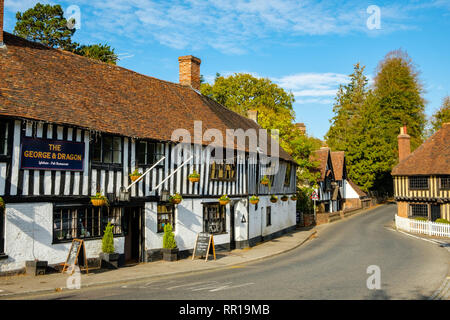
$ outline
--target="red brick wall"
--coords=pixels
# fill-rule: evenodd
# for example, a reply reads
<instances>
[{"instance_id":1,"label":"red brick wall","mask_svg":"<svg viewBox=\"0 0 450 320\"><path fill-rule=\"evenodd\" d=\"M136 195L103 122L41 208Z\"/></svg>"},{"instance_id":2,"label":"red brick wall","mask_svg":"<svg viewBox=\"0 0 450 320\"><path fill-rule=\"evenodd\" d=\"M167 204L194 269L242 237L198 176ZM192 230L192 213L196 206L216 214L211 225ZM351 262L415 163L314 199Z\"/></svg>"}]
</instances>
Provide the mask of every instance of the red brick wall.
<instances>
[{"instance_id":1,"label":"red brick wall","mask_svg":"<svg viewBox=\"0 0 450 320\"><path fill-rule=\"evenodd\" d=\"M195 57L190 55L191 56L183 56L178 58L179 62L179 80L180 84L190 86L198 91L200 88L200 68L201 60Z\"/></svg>"},{"instance_id":2,"label":"red brick wall","mask_svg":"<svg viewBox=\"0 0 450 320\"><path fill-rule=\"evenodd\" d=\"M326 223L330 222L329 221L329 213L317 213L316 216L317 219L316 224L318 225Z\"/></svg>"},{"instance_id":3,"label":"red brick wall","mask_svg":"<svg viewBox=\"0 0 450 320\"><path fill-rule=\"evenodd\" d=\"M397 202L397 210L398 210L397 214L398 216L407 218L408 216L408 206L407 202Z\"/></svg>"}]
</instances>

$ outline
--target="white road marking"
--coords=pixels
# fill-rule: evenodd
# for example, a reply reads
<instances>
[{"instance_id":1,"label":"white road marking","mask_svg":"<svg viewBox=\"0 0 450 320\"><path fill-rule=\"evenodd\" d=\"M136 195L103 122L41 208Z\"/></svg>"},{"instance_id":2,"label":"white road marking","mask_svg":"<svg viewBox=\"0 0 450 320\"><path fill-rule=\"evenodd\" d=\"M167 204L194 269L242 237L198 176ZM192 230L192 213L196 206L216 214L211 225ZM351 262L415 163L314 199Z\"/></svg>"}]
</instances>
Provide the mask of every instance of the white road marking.
<instances>
[{"instance_id":1,"label":"white road marking","mask_svg":"<svg viewBox=\"0 0 450 320\"><path fill-rule=\"evenodd\" d=\"M216 292L222 290L234 289L237 288L250 285L255 284L253 283L245 283L247 284L243 284L234 286L229 286L227 285L214 289L208 291L212 292Z\"/></svg>"}]
</instances>

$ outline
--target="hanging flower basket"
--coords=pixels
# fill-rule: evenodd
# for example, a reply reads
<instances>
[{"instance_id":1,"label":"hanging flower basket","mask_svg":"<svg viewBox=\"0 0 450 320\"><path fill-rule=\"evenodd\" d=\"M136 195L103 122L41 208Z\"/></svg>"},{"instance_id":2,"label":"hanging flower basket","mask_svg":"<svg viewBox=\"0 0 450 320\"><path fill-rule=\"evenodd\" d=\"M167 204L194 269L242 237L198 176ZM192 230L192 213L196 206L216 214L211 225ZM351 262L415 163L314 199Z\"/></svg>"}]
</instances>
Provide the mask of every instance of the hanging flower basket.
<instances>
[{"instance_id":1,"label":"hanging flower basket","mask_svg":"<svg viewBox=\"0 0 450 320\"><path fill-rule=\"evenodd\" d=\"M288 201L289 197L287 195L283 195L281 198L281 200L285 202L286 201Z\"/></svg>"},{"instance_id":2,"label":"hanging flower basket","mask_svg":"<svg viewBox=\"0 0 450 320\"><path fill-rule=\"evenodd\" d=\"M142 174L138 172L138 170L136 169L132 172L134 173L129 174L130 179L134 182L135 181L139 178L140 178Z\"/></svg>"},{"instance_id":3,"label":"hanging flower basket","mask_svg":"<svg viewBox=\"0 0 450 320\"><path fill-rule=\"evenodd\" d=\"M251 204L252 204L256 205L259 201L259 197L255 195L254 195L252 196L251 196L249 200Z\"/></svg>"},{"instance_id":4,"label":"hanging flower basket","mask_svg":"<svg viewBox=\"0 0 450 320\"><path fill-rule=\"evenodd\" d=\"M188 177L189 181L193 183L199 182L200 178L200 176L196 170L194 170L193 173L191 173Z\"/></svg>"},{"instance_id":5,"label":"hanging flower basket","mask_svg":"<svg viewBox=\"0 0 450 320\"><path fill-rule=\"evenodd\" d=\"M291 200L293 201L297 201L297 199L298 199L296 195L292 195L294 196L291 196Z\"/></svg>"},{"instance_id":6,"label":"hanging flower basket","mask_svg":"<svg viewBox=\"0 0 450 320\"><path fill-rule=\"evenodd\" d=\"M278 197L274 195L273 194L270 198L270 200L272 203L276 203L278 201Z\"/></svg>"},{"instance_id":7,"label":"hanging flower basket","mask_svg":"<svg viewBox=\"0 0 450 320\"><path fill-rule=\"evenodd\" d=\"M266 185L268 185L270 181L268 177L265 175L261 178L261 184Z\"/></svg>"},{"instance_id":8,"label":"hanging flower basket","mask_svg":"<svg viewBox=\"0 0 450 320\"><path fill-rule=\"evenodd\" d=\"M107 198L100 193L96 193L96 195L92 197L91 198L91 202L93 206L103 206L107 204L108 203Z\"/></svg>"},{"instance_id":9,"label":"hanging flower basket","mask_svg":"<svg viewBox=\"0 0 450 320\"><path fill-rule=\"evenodd\" d=\"M219 200L220 205L227 205L230 201L230 200L227 195L224 195L220 197Z\"/></svg>"},{"instance_id":10,"label":"hanging flower basket","mask_svg":"<svg viewBox=\"0 0 450 320\"><path fill-rule=\"evenodd\" d=\"M174 195L169 197L169 201L173 204L179 204L182 200L183 199L181 195L178 193L177 193Z\"/></svg>"}]
</instances>

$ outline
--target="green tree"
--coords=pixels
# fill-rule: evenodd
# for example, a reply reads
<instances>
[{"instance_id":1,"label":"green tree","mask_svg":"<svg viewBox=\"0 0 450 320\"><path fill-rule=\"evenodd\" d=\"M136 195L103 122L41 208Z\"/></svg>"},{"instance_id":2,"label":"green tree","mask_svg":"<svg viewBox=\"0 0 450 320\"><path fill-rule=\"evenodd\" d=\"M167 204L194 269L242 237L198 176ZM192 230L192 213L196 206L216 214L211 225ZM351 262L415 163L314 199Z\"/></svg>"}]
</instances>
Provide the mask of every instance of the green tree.
<instances>
[{"instance_id":1,"label":"green tree","mask_svg":"<svg viewBox=\"0 0 450 320\"><path fill-rule=\"evenodd\" d=\"M446 96L443 100L440 109L435 112L432 117L431 123L433 132L437 131L438 130L442 127L442 124L446 122L450 122L450 96Z\"/></svg>"},{"instance_id":2,"label":"green tree","mask_svg":"<svg viewBox=\"0 0 450 320\"><path fill-rule=\"evenodd\" d=\"M92 45L82 45L75 48L73 52L79 55L87 57L92 59L99 60L103 62L115 65L118 60L119 60L117 54L114 53L114 49L107 45L97 44Z\"/></svg>"},{"instance_id":3,"label":"green tree","mask_svg":"<svg viewBox=\"0 0 450 320\"><path fill-rule=\"evenodd\" d=\"M364 73L365 67L358 63L354 65L354 72L348 76L351 78L349 83L345 85L340 85L337 94L333 108L335 115L330 121L331 125L326 135L326 139L328 146L334 150L347 151L351 146L349 142L355 134L356 129L355 122L358 121L365 101L368 90L368 80Z\"/></svg>"},{"instance_id":4,"label":"green tree","mask_svg":"<svg viewBox=\"0 0 450 320\"><path fill-rule=\"evenodd\" d=\"M422 96L423 92L423 88L419 78L419 74L412 60L405 51L400 50L396 50L388 53L382 61L378 64L377 71L374 81L374 92L377 98L378 108L383 111L379 120L380 126L383 128L386 139L394 150L398 151L397 138L400 127L406 124L408 128L408 133L411 137L411 148L413 150L423 143L423 139L424 129L426 122L424 111L425 106L425 101Z\"/></svg>"},{"instance_id":5,"label":"green tree","mask_svg":"<svg viewBox=\"0 0 450 320\"><path fill-rule=\"evenodd\" d=\"M258 124L263 128L269 130L275 129L279 130L279 145L295 159L300 166L297 173L300 181L314 181L316 175L310 171L315 166L309 160L309 156L312 150L319 144L316 139L303 134L300 131L294 124L295 118L295 114L293 109L294 97L292 93L288 93L282 88L267 78L257 78L249 74L237 73L228 77L224 77L217 73L213 85L204 82L200 88L202 93L228 108L246 117L249 110L258 110Z\"/></svg>"},{"instance_id":6,"label":"green tree","mask_svg":"<svg viewBox=\"0 0 450 320\"><path fill-rule=\"evenodd\" d=\"M29 9L22 13L17 11L16 16L17 21L13 33L28 40L42 43L53 48L60 48L65 49L71 46L71 38L75 32L75 29L69 29L67 26L67 21L64 17L63 11L60 5L44 5L38 2L34 7Z\"/></svg>"},{"instance_id":7,"label":"green tree","mask_svg":"<svg viewBox=\"0 0 450 320\"><path fill-rule=\"evenodd\" d=\"M69 29L67 21L64 17L64 13L60 5L44 5L38 2L34 7L29 9L22 13L17 11L16 16L17 21L14 30L15 34L28 40L38 42L53 48L58 48L76 53L76 54L112 64L116 64L118 60L118 56L114 53L114 49L107 45L98 44L90 45L81 45L71 40L76 30L75 28ZM74 19L71 23L75 23Z\"/></svg>"}]
</instances>

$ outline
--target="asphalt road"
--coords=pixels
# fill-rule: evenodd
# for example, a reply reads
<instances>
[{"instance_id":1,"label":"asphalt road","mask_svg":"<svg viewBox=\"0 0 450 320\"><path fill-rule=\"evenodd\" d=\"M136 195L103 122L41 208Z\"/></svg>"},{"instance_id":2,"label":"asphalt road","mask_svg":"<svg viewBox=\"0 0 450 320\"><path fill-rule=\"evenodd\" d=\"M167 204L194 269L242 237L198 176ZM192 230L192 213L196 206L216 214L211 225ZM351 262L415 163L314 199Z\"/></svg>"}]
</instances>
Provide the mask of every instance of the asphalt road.
<instances>
[{"instance_id":1,"label":"asphalt road","mask_svg":"<svg viewBox=\"0 0 450 320\"><path fill-rule=\"evenodd\" d=\"M32 297L38 299L166 299L174 300L181 299L232 300L247 299L376 299L428 299L442 283L448 272L449 254L447 250L429 242L418 240L388 229L384 226L393 221L396 205L390 204L333 224L320 232L317 237L296 249L284 254L258 262L229 268L225 270L206 272L188 276L181 276L142 282L129 283L125 285L93 288ZM380 289L369 290L366 283L371 274L367 274L367 268L372 265L380 267L381 285Z\"/></svg>"}]
</instances>

